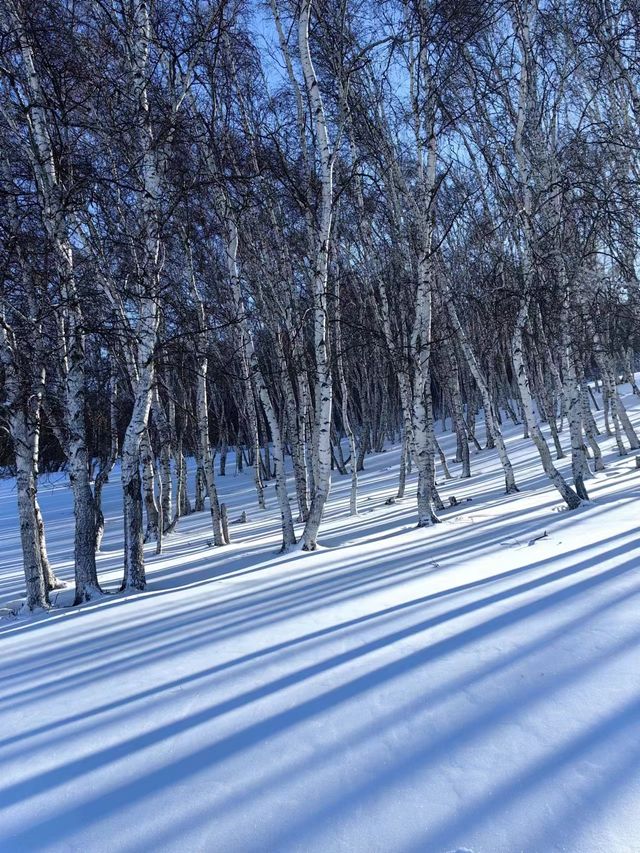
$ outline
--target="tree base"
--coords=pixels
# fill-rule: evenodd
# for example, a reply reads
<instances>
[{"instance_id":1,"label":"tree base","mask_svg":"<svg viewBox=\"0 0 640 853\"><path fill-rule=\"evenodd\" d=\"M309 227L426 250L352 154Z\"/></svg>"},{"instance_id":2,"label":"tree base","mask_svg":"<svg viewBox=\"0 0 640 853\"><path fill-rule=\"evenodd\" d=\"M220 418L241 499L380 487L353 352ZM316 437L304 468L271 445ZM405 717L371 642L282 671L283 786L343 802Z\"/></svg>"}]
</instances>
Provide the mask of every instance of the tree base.
<instances>
[{"instance_id":1,"label":"tree base","mask_svg":"<svg viewBox=\"0 0 640 853\"><path fill-rule=\"evenodd\" d=\"M76 591L73 604L74 607L84 603L98 600L106 596L106 594L99 586L93 585L86 585L80 592Z\"/></svg>"}]
</instances>

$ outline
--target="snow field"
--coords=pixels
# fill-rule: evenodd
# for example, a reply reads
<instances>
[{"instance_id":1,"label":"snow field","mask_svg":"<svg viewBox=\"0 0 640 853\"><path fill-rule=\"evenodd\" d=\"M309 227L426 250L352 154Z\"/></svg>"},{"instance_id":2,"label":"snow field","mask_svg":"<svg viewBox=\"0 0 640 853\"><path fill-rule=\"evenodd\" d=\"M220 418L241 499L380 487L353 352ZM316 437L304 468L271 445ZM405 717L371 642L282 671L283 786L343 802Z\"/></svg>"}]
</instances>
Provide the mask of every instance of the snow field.
<instances>
[{"instance_id":1,"label":"snow field","mask_svg":"<svg viewBox=\"0 0 640 853\"><path fill-rule=\"evenodd\" d=\"M360 517L348 518L348 478L336 474L317 553L280 555L278 514L272 483L267 490L267 512L257 509L250 472L217 480L232 521L246 509L250 521L231 525L232 546L211 549L208 512L184 518L159 557L147 548L148 591L134 595L113 595L78 608L60 606L45 616L0 621L0 850L6 853L29 851L184 851L344 853L555 853L632 853L640 850L640 538L637 525L640 476L633 456L617 457L611 438L600 438L608 469L587 484L593 502L569 514L544 479L533 447L515 427L506 434L521 494L507 497L494 451L474 455L471 480L443 483L441 495L474 498L442 513L442 525L415 530L414 474L405 501L384 505L397 487L399 447L368 458L361 478ZM39 489L51 559L59 576L72 577L71 496L59 475ZM23 585L14 493L8 480L0 490L0 606L20 599ZM117 588L122 566L120 490L116 472L104 493L107 527L98 569L105 588ZM453 457L455 437L441 436L448 458ZM640 421L640 406L626 396L634 422ZM65 605L71 593L63 591L56 604ZM569 458L556 463L566 472Z\"/></svg>"}]
</instances>

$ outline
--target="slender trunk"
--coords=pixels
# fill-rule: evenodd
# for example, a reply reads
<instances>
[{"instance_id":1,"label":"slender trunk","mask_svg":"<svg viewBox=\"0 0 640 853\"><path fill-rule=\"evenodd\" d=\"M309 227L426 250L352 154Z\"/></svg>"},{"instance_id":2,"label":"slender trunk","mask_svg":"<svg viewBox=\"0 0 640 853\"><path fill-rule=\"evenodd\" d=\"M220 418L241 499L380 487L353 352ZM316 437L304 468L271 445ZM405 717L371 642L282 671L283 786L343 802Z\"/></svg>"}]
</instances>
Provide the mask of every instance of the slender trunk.
<instances>
[{"instance_id":1,"label":"slender trunk","mask_svg":"<svg viewBox=\"0 0 640 853\"><path fill-rule=\"evenodd\" d=\"M206 487L204 479L204 473L201 464L198 463L195 476L195 512L200 512L204 511L205 498L206 492Z\"/></svg>"},{"instance_id":2,"label":"slender trunk","mask_svg":"<svg viewBox=\"0 0 640 853\"><path fill-rule=\"evenodd\" d=\"M70 467L70 478L74 501L75 528L74 551L76 589L74 605L91 600L102 594L98 582L95 555L95 508L92 490L90 486L86 455L86 447L72 449L72 463Z\"/></svg>"},{"instance_id":3,"label":"slender trunk","mask_svg":"<svg viewBox=\"0 0 640 853\"><path fill-rule=\"evenodd\" d=\"M165 472L163 470L163 462L160 458L157 463L158 504L162 509L163 505L164 488L163 481ZM162 510L158 514L158 520L156 534L156 554L161 554L162 552L164 528L164 514Z\"/></svg>"},{"instance_id":4,"label":"slender trunk","mask_svg":"<svg viewBox=\"0 0 640 853\"><path fill-rule=\"evenodd\" d=\"M456 461L462 463L461 478L467 478L471 477L469 444L464 417L464 412L459 381L457 361L452 353L451 355L451 367L449 381L451 403L457 448Z\"/></svg>"},{"instance_id":5,"label":"slender trunk","mask_svg":"<svg viewBox=\"0 0 640 853\"><path fill-rule=\"evenodd\" d=\"M151 413L156 429L159 446L159 463L157 467L157 473L159 480L159 492L162 496L159 506L161 511L163 528L167 530L172 523L172 480L171 463L173 443L172 431L161 401L157 386L153 390Z\"/></svg>"},{"instance_id":6,"label":"slender trunk","mask_svg":"<svg viewBox=\"0 0 640 853\"><path fill-rule=\"evenodd\" d=\"M22 412L15 411L10 414L11 429L14 440L17 476L16 481L19 522L27 596L26 603L29 610L48 609L50 605L48 591L48 587L43 569L36 509L36 490L33 463L33 454L26 415Z\"/></svg>"},{"instance_id":7,"label":"slender trunk","mask_svg":"<svg viewBox=\"0 0 640 853\"><path fill-rule=\"evenodd\" d=\"M357 500L357 493L358 483L355 434L352 428L348 408L348 391L344 368L342 349L341 319L338 315L335 326L336 346L336 363L340 388L342 425L349 442L350 455L349 464L351 478L350 499L350 516L358 515ZM336 293L336 300L339 294Z\"/></svg>"},{"instance_id":8,"label":"slender trunk","mask_svg":"<svg viewBox=\"0 0 640 853\"><path fill-rule=\"evenodd\" d=\"M38 544L45 583L49 591L67 587L66 583L56 577L49 560L46 546L45 527L37 496L39 467L42 400L44 396L45 388L46 371L43 367L35 371L35 385L27 415L27 424L31 441L33 462L34 492L33 500L38 532Z\"/></svg>"},{"instance_id":9,"label":"slender trunk","mask_svg":"<svg viewBox=\"0 0 640 853\"><path fill-rule=\"evenodd\" d=\"M626 347L623 352L623 361L625 376L625 381L630 384L633 394L640 397L640 389L637 384L635 379L634 366L635 355L632 347Z\"/></svg>"},{"instance_id":10,"label":"slender trunk","mask_svg":"<svg viewBox=\"0 0 640 853\"><path fill-rule=\"evenodd\" d=\"M214 467L210 449L207 392L206 382L207 384L208 360L204 355L200 360L197 367L196 390L196 415L198 439L198 463L203 472L207 493L209 498L212 528L215 546L222 546L229 543L225 540L221 524L220 507L215 482ZM238 447L235 454L238 458L239 449Z\"/></svg>"},{"instance_id":11,"label":"slender trunk","mask_svg":"<svg viewBox=\"0 0 640 853\"><path fill-rule=\"evenodd\" d=\"M143 538L145 542L157 539L160 513L156 499L155 478L155 472L153 454L149 434L146 430L140 443L140 454L139 458L142 469L142 485L147 523Z\"/></svg>"},{"instance_id":12,"label":"slender trunk","mask_svg":"<svg viewBox=\"0 0 640 853\"><path fill-rule=\"evenodd\" d=\"M605 433L610 438L613 434L610 423L610 399L606 390L604 380L602 386L602 398L605 432ZM618 429L615 436L620 455L626 455L626 450L621 439L621 435L618 423Z\"/></svg>"},{"instance_id":13,"label":"slender trunk","mask_svg":"<svg viewBox=\"0 0 640 853\"><path fill-rule=\"evenodd\" d=\"M602 391L606 433L611 434L608 415L609 411L613 425L613 430L620 457L628 454L622 437L621 424L621 413L624 408L618 396L613 369L609 359L601 349L596 355L596 360L602 372ZM635 442L631 446L638 446L638 439L629 422L631 436ZM598 335L593 335L596 346L602 348L602 342ZM630 437L628 432L626 437Z\"/></svg>"},{"instance_id":14,"label":"slender trunk","mask_svg":"<svg viewBox=\"0 0 640 853\"><path fill-rule=\"evenodd\" d=\"M332 412L332 382L327 342L327 296L329 247L333 210L333 178L334 158L329 139L323 101L311 55L309 41L309 28L311 8L311 0L302 0L299 14L298 39L300 58L318 144L321 166L321 200L318 217L313 278L313 308L315 371L315 420L313 436L313 451L316 473L311 505L303 534L303 550L315 550L317 538L325 504L329 495L331 480L330 432Z\"/></svg>"},{"instance_id":15,"label":"slender trunk","mask_svg":"<svg viewBox=\"0 0 640 853\"><path fill-rule=\"evenodd\" d=\"M581 499L566 482L560 473L553 464L550 453L535 416L528 375L524 358L523 343L523 329L527 321L528 312L526 303L523 303L518 315L513 337L512 349L515 372L521 399L522 408L524 419L531 437L539 453L544 471L570 508L574 509L580 506Z\"/></svg>"},{"instance_id":16,"label":"slender trunk","mask_svg":"<svg viewBox=\"0 0 640 853\"><path fill-rule=\"evenodd\" d=\"M139 359L141 363L138 380L135 386L133 411L124 438L122 452L122 468L121 477L124 497L125 549L125 560L122 589L131 589L144 590L146 583L143 543L142 483L140 473L140 445L147 426L151 402L154 373L152 354L156 333L157 322L156 305L149 305L149 313L146 318L149 326L139 345Z\"/></svg>"},{"instance_id":17,"label":"slender trunk","mask_svg":"<svg viewBox=\"0 0 640 853\"><path fill-rule=\"evenodd\" d=\"M425 394L425 399L427 414L427 432L429 439L429 474L431 493L431 501L436 510L440 511L444 509L444 505L437 490L435 472L435 450L436 442L432 395L429 388Z\"/></svg>"},{"instance_id":18,"label":"slender trunk","mask_svg":"<svg viewBox=\"0 0 640 853\"><path fill-rule=\"evenodd\" d=\"M185 444L181 433L177 442L176 453L177 481L176 504L176 511L174 521L179 517L185 517L191 514L192 510L188 492L187 465L183 448Z\"/></svg>"},{"instance_id":19,"label":"slender trunk","mask_svg":"<svg viewBox=\"0 0 640 853\"><path fill-rule=\"evenodd\" d=\"M49 591L65 588L68 584L57 577L52 568L47 554L44 522L37 498L37 488L34 497L34 509L38 532L38 544L45 583Z\"/></svg>"},{"instance_id":20,"label":"slender trunk","mask_svg":"<svg viewBox=\"0 0 640 853\"><path fill-rule=\"evenodd\" d=\"M332 457L332 470L337 468L341 476L346 476L347 472L347 465L345 461L341 443L341 439L332 428L333 438L331 449Z\"/></svg>"},{"instance_id":21,"label":"slender trunk","mask_svg":"<svg viewBox=\"0 0 640 853\"><path fill-rule=\"evenodd\" d=\"M583 439L582 404L572 347L568 342L564 349L564 395L571 442L571 451L572 473L576 492L581 499L589 500L584 481L592 476L586 457Z\"/></svg>"},{"instance_id":22,"label":"slender trunk","mask_svg":"<svg viewBox=\"0 0 640 853\"><path fill-rule=\"evenodd\" d=\"M298 508L298 521L304 522L308 514L308 489L305 458L305 414L302 408L302 401L296 401L293 385L288 375L286 365L283 358L281 362L286 408L286 414L290 444Z\"/></svg>"},{"instance_id":23,"label":"slender trunk","mask_svg":"<svg viewBox=\"0 0 640 853\"><path fill-rule=\"evenodd\" d=\"M625 407L620 397L617 387L614 387L614 397L618 415L631 449L634 450L640 449L640 441L629 418Z\"/></svg>"},{"instance_id":24,"label":"slender trunk","mask_svg":"<svg viewBox=\"0 0 640 853\"><path fill-rule=\"evenodd\" d=\"M410 452L409 443L406 434L403 437L401 452L399 478L398 489L396 495L397 500L404 498L406 487L407 465L407 459Z\"/></svg>"},{"instance_id":25,"label":"slender trunk","mask_svg":"<svg viewBox=\"0 0 640 853\"><path fill-rule=\"evenodd\" d=\"M123 455L122 472L124 520L125 562L125 572L121 588L143 590L146 585L146 577L144 565L143 530L142 486L137 455L127 451L126 460Z\"/></svg>"},{"instance_id":26,"label":"slender trunk","mask_svg":"<svg viewBox=\"0 0 640 853\"><path fill-rule=\"evenodd\" d=\"M596 471L603 471L605 466L602 458L602 454L597 439L598 431L589 402L589 397L586 384L583 380L583 374L581 365L578 365L581 403L583 422L586 437L590 448L594 458L594 466Z\"/></svg>"},{"instance_id":27,"label":"slender trunk","mask_svg":"<svg viewBox=\"0 0 640 853\"><path fill-rule=\"evenodd\" d=\"M95 550L99 553L105 527L105 521L102 509L102 492L115 465L118 454L119 441L116 404L117 384L115 373L112 366L110 381L109 407L110 411L110 444L109 455L102 462L94 483L94 501L96 517L96 529Z\"/></svg>"},{"instance_id":28,"label":"slender trunk","mask_svg":"<svg viewBox=\"0 0 640 853\"><path fill-rule=\"evenodd\" d=\"M252 444L252 452L254 475L254 483L256 491L258 506L262 511L266 509L264 484L262 476L260 446L258 420L252 386L248 374L248 370L245 365L243 369L248 386L246 389L246 409L249 432Z\"/></svg>"},{"instance_id":29,"label":"slender trunk","mask_svg":"<svg viewBox=\"0 0 640 853\"><path fill-rule=\"evenodd\" d=\"M435 447L440 463L442 467L444 476L446 480L453 479L452 475L449 470L445 454L440 444L434 436L435 443Z\"/></svg>"}]
</instances>

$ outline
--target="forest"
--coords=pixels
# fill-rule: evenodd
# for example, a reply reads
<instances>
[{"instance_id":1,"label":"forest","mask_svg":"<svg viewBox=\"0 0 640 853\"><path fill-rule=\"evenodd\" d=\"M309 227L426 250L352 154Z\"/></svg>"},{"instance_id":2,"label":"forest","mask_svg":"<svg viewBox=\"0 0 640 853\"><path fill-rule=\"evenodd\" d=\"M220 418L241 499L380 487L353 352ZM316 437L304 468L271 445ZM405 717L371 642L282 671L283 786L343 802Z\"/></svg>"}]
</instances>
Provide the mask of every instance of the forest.
<instances>
[{"instance_id":1,"label":"forest","mask_svg":"<svg viewBox=\"0 0 640 853\"><path fill-rule=\"evenodd\" d=\"M640 498L640 6L636 0L0 0L0 850L4 853L629 853L640 850L640 662L638 502Z\"/></svg>"},{"instance_id":2,"label":"forest","mask_svg":"<svg viewBox=\"0 0 640 853\"><path fill-rule=\"evenodd\" d=\"M358 476L369 452L382 450L385 440L401 439L397 500L403 499L407 472L417 470L416 524L437 525L443 506L435 476L451 477L433 425L450 418L463 478L471 477L478 416L486 423L486 447L497 450L508 495L518 490L518 475L503 440L504 422L520 424L553 487L570 510L589 499L589 479L604 467L591 406L600 388L606 428L621 456L640 447L616 383L634 380L638 323L637 232L639 122L638 8L616 0L482 0L411 0L278 3L195 0L3 0L1 37L0 318L4 465L15 476L28 608L46 608L59 582L50 566L36 488L41 470L66 470L73 495L76 604L101 596L95 556L104 530L101 492L118 461L124 508L123 590L146 588L143 542L154 540L159 551L180 517L209 503L214 546L230 542L216 483L232 447L236 466L252 467L258 507L271 480L280 510L283 548L316 549L333 469L351 478L350 513L358 513ZM186 457L197 460L194 484L187 484ZM570 452L570 478L553 463Z\"/></svg>"}]
</instances>

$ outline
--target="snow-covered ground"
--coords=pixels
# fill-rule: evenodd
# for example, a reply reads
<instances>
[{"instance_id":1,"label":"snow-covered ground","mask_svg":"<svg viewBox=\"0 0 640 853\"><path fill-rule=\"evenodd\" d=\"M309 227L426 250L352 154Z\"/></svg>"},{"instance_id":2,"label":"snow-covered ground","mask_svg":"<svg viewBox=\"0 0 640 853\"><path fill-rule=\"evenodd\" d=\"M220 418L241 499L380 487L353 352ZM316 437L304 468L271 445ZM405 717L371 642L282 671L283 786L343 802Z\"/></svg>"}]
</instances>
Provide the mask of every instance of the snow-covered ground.
<instances>
[{"instance_id":1,"label":"snow-covered ground","mask_svg":"<svg viewBox=\"0 0 640 853\"><path fill-rule=\"evenodd\" d=\"M223 549L209 548L208 512L184 519L159 558L147 550L149 590L32 618L0 620L0 851L62 851L144 853L149 851L423 853L471 850L475 853L619 853L640 850L640 535L638 530L640 475L633 455L619 459L610 438L600 438L608 469L588 484L593 503L569 514L544 480L531 444L512 428L507 442L522 493L506 498L494 452L474 455L472 480L446 482L441 495L474 498L444 512L441 526L416 530L413 487L405 502L385 506L397 485L398 447L368 459L361 479L360 518L347 517L349 479L336 476L318 553L278 555L279 529L273 484L268 485L268 511L257 510L250 472L218 479L232 521L247 509L249 523L232 525L233 545ZM72 577L72 501L63 477L43 482L40 493L51 558L59 575ZM0 483L0 606L21 597L23 587L13 483ZM115 589L121 576L121 515L117 475L105 491L107 530L99 566L104 587ZM453 455L453 437L442 437L449 458Z\"/></svg>"}]
</instances>

